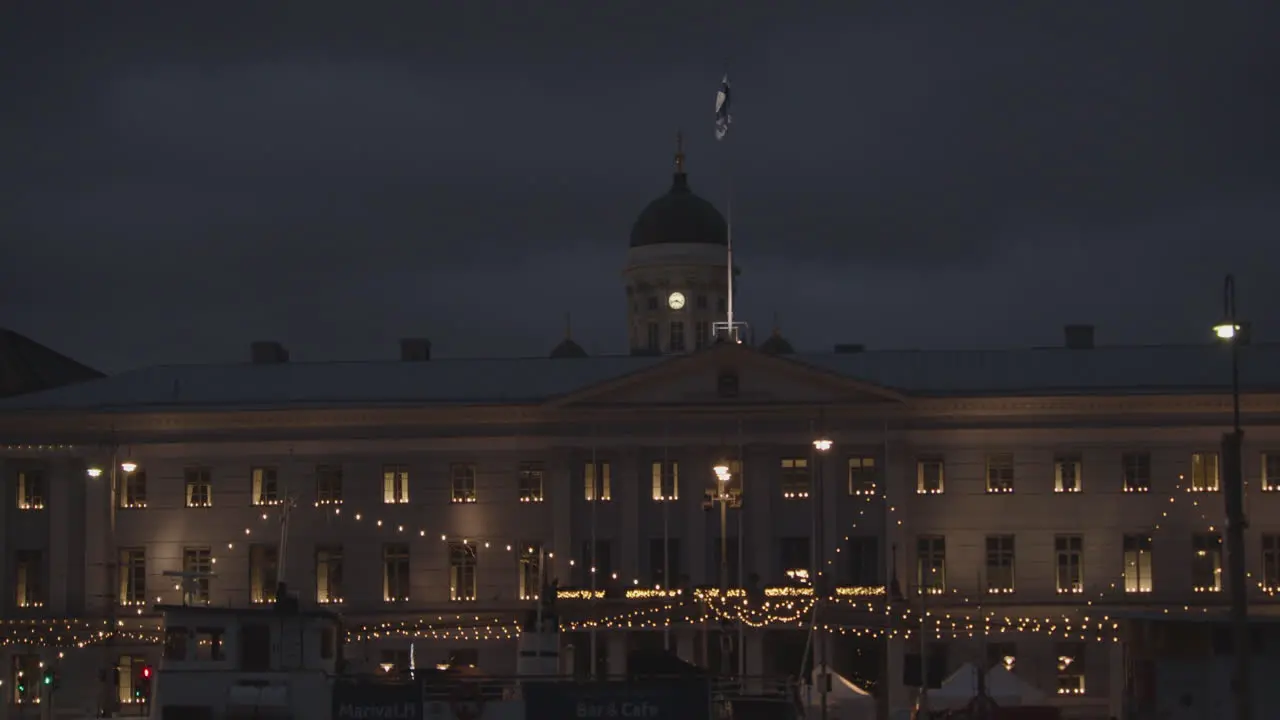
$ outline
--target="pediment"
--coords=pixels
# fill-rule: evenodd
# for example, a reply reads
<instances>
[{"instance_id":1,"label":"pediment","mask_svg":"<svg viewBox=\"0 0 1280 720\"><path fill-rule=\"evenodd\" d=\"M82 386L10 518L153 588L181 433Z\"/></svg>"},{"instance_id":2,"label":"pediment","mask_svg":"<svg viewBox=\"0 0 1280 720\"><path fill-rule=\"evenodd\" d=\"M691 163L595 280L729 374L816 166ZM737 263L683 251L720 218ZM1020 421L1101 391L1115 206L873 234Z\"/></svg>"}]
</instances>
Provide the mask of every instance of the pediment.
<instances>
[{"instance_id":1,"label":"pediment","mask_svg":"<svg viewBox=\"0 0 1280 720\"><path fill-rule=\"evenodd\" d=\"M736 345L718 345L694 354L676 357L632 374L586 387L548 402L550 407L593 406L730 405L734 404L761 405L903 402L905 398L895 391L779 356L768 355L748 347Z\"/></svg>"}]
</instances>

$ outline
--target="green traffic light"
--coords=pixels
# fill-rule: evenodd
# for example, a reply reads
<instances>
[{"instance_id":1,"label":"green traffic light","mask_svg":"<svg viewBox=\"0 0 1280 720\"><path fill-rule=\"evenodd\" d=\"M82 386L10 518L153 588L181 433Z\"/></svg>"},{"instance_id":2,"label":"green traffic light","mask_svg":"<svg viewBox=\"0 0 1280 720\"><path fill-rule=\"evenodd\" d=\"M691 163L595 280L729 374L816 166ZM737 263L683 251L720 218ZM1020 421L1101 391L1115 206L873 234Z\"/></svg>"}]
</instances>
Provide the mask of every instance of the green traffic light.
<instances>
[{"instance_id":1,"label":"green traffic light","mask_svg":"<svg viewBox=\"0 0 1280 720\"><path fill-rule=\"evenodd\" d=\"M19 684L17 687L19 694L25 694L26 692L26 688L25 684Z\"/></svg>"}]
</instances>

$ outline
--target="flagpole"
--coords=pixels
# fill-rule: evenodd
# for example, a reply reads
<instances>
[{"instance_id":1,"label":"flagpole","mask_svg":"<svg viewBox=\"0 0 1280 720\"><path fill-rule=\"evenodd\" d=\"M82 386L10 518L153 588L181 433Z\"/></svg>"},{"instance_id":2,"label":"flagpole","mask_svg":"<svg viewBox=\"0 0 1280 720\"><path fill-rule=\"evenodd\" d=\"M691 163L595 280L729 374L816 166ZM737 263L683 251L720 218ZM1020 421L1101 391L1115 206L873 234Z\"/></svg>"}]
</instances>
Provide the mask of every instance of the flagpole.
<instances>
[{"instance_id":1,"label":"flagpole","mask_svg":"<svg viewBox=\"0 0 1280 720\"><path fill-rule=\"evenodd\" d=\"M600 474L600 469L597 459L597 430L594 425L592 429L591 464L591 471L590 475L591 485L590 532L590 584L593 612L596 605L597 575L597 509L603 484ZM591 658L589 675L590 679L596 679L598 654L597 645L597 630L594 623L590 629L589 640Z\"/></svg>"},{"instance_id":2,"label":"flagpole","mask_svg":"<svg viewBox=\"0 0 1280 720\"><path fill-rule=\"evenodd\" d=\"M730 340L740 342L735 324L734 301L734 274L732 231L732 197L733 193L732 170L729 153L726 151L724 158L727 192L726 205L726 259L727 265L726 330ZM716 98L716 139L724 142L731 122L731 109L730 86L726 69L720 89Z\"/></svg>"},{"instance_id":3,"label":"flagpole","mask_svg":"<svg viewBox=\"0 0 1280 720\"><path fill-rule=\"evenodd\" d=\"M664 598L669 598L670 582L670 557L669 508L672 497L667 494L667 478L672 469L669 457L669 426L664 426L663 460L659 475L659 490L662 500L663 524L663 584ZM671 641L670 616L668 613L668 621L664 626L664 650L671 652ZM676 481L673 473L671 484L674 491Z\"/></svg>"}]
</instances>

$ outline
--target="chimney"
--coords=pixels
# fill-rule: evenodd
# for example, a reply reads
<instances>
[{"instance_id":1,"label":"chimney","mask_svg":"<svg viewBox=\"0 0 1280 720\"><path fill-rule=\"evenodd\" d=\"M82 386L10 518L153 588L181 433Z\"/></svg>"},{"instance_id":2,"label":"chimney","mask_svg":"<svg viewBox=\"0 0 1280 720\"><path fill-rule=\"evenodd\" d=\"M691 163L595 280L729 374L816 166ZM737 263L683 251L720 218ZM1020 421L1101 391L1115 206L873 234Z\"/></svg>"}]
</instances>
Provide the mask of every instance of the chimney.
<instances>
[{"instance_id":1,"label":"chimney","mask_svg":"<svg viewBox=\"0 0 1280 720\"><path fill-rule=\"evenodd\" d=\"M837 354L854 354L863 352L865 348L864 344L836 344L833 349L833 352Z\"/></svg>"},{"instance_id":2,"label":"chimney","mask_svg":"<svg viewBox=\"0 0 1280 720\"><path fill-rule=\"evenodd\" d=\"M256 364L280 364L289 362L289 353L283 345L275 341L253 341L251 345L251 363Z\"/></svg>"},{"instance_id":3,"label":"chimney","mask_svg":"<svg viewBox=\"0 0 1280 720\"><path fill-rule=\"evenodd\" d=\"M1094 326L1085 324L1075 324L1064 326L1064 337L1065 347L1071 349L1094 349Z\"/></svg>"},{"instance_id":4,"label":"chimney","mask_svg":"<svg viewBox=\"0 0 1280 720\"><path fill-rule=\"evenodd\" d=\"M422 362L429 361L431 357L431 343L428 339L422 338L405 338L400 340L401 360L407 362Z\"/></svg>"}]
</instances>

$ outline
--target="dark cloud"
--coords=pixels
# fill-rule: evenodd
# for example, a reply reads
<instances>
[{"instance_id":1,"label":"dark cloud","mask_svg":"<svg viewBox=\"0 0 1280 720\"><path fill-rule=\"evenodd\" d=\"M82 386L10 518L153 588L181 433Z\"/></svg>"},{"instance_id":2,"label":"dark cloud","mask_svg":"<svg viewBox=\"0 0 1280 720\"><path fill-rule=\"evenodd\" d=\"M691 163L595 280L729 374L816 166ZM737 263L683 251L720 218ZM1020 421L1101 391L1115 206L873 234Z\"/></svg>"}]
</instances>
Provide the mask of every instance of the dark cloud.
<instances>
[{"instance_id":1,"label":"dark cloud","mask_svg":"<svg viewBox=\"0 0 1280 720\"><path fill-rule=\"evenodd\" d=\"M1280 232L1279 47L1272 39L1280 14L1275 3L914 3L658 3L462 3L353 9L348 3L235 3L199 11L174 3L92 4L74 15L51 3L24 3L0 32L0 88L10 108L0 119L0 305L3 322L108 369L155 362L238 357L250 338L279 337L312 358L389 356L399 335L430 335L446 354L541 353L558 340L568 310L578 338L599 352L623 349L621 271L631 220L668 183L674 131L685 128L693 187L723 208L732 188L734 232L744 270L742 308L763 332L775 317L801 347L849 341L902 346L1050 343L1062 322L1097 321L1103 340L1193 340L1217 307L1222 272L1239 271L1243 306L1257 307L1263 332L1280 330L1264 313L1280 304L1265 273L1280 257L1268 239ZM710 139L710 92L727 64L737 87L734 134L729 145Z\"/></svg>"}]
</instances>

